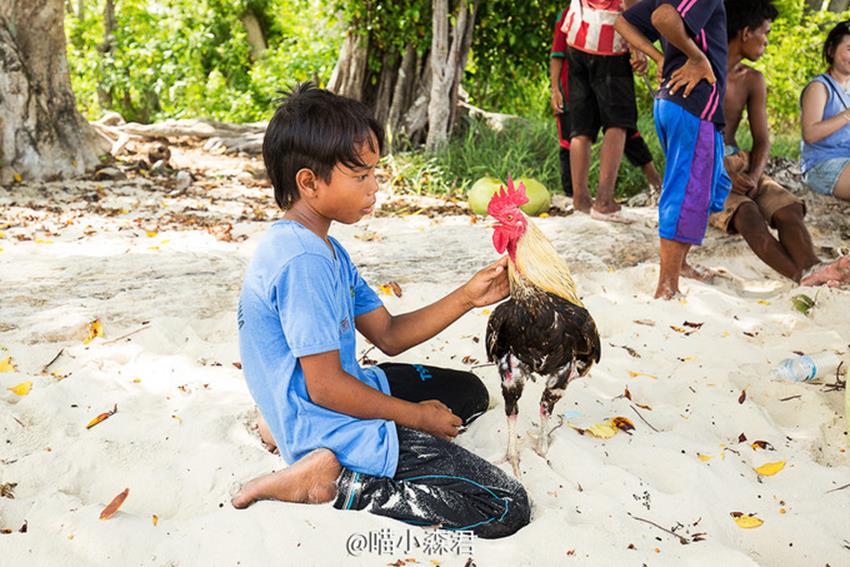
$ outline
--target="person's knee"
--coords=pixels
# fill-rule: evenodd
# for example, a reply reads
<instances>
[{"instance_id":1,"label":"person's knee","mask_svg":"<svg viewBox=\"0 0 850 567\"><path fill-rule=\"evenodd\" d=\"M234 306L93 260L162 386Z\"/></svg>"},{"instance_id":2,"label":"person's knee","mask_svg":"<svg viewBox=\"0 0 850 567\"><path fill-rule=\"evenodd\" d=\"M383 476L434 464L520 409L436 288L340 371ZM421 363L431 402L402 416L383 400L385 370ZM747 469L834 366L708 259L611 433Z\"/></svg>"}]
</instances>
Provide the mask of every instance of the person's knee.
<instances>
[{"instance_id":1,"label":"person's knee","mask_svg":"<svg viewBox=\"0 0 850 567\"><path fill-rule=\"evenodd\" d=\"M756 236L760 232L765 231L765 221L757 205L754 202L748 201L741 204L735 212L732 221L737 232L746 237L750 235Z\"/></svg>"},{"instance_id":2,"label":"person's knee","mask_svg":"<svg viewBox=\"0 0 850 567\"><path fill-rule=\"evenodd\" d=\"M531 508L526 490L518 481L511 479L514 485L506 499L505 504L506 508L503 517L479 528L477 535L484 539L493 539L505 537L512 535L530 523Z\"/></svg>"},{"instance_id":3,"label":"person's knee","mask_svg":"<svg viewBox=\"0 0 850 567\"><path fill-rule=\"evenodd\" d=\"M778 227L796 224L802 224L804 216L803 211L803 206L799 203L794 203L780 209L773 214L772 219L773 224Z\"/></svg>"}]
</instances>

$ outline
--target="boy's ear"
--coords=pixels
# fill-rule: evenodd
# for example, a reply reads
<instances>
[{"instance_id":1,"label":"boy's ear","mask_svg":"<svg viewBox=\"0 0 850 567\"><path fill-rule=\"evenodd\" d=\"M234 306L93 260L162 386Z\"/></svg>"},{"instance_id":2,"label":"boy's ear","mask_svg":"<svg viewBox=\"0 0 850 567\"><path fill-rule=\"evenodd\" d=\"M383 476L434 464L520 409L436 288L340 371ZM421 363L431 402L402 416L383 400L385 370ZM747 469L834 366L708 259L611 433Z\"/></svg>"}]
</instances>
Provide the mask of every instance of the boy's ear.
<instances>
[{"instance_id":1,"label":"boy's ear","mask_svg":"<svg viewBox=\"0 0 850 567\"><path fill-rule=\"evenodd\" d=\"M302 197L310 197L315 196L317 189L317 176L313 171L307 168L302 168L295 174L295 179L299 192Z\"/></svg>"}]
</instances>

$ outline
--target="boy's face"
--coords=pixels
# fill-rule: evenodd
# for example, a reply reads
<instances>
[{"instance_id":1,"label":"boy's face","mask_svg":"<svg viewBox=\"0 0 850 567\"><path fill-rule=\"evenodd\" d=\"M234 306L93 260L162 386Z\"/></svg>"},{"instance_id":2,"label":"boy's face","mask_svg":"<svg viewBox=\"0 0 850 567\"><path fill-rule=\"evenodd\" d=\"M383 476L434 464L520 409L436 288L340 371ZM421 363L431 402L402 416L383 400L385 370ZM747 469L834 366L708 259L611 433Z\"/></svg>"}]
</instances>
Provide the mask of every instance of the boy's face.
<instances>
[{"instance_id":1,"label":"boy's face","mask_svg":"<svg viewBox=\"0 0 850 567\"><path fill-rule=\"evenodd\" d=\"M375 169L380 157L377 151L378 145L373 136L371 146L367 143L361 143L358 153L360 161L367 166L363 168L350 168L342 164L337 164L333 169L330 181L326 184L323 179L317 178L317 186L316 197L313 205L318 212L329 219L346 224L353 224L371 212L376 200L378 185L375 176Z\"/></svg>"},{"instance_id":2,"label":"boy's face","mask_svg":"<svg viewBox=\"0 0 850 567\"><path fill-rule=\"evenodd\" d=\"M765 20L760 26L754 29L746 27L742 31L742 40L743 54L745 58L751 61L757 61L763 54L768 44L768 35L771 29L771 20Z\"/></svg>"}]
</instances>

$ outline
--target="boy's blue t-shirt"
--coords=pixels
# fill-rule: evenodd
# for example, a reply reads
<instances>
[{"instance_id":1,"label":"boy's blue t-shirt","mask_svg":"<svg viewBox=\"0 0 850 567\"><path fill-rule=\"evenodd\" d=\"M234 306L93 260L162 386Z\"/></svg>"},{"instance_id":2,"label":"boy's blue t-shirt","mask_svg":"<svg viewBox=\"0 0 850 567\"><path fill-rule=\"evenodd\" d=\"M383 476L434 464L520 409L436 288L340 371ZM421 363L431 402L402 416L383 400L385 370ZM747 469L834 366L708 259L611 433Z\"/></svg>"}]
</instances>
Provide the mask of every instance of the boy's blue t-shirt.
<instances>
[{"instance_id":1,"label":"boy's blue t-shirt","mask_svg":"<svg viewBox=\"0 0 850 567\"><path fill-rule=\"evenodd\" d=\"M316 448L329 448L345 468L375 476L394 477L398 456L398 441L395 423L387 420L362 420L330 410L311 402L298 357L338 350L343 370L368 385L386 394L391 392L384 372L378 367L361 368L356 359L354 318L382 306L382 302L362 278L339 242L329 236L334 251L318 236L298 223L282 220L272 225L258 246L245 276L238 309L239 339L243 371L250 391L268 425L284 459L291 464Z\"/></svg>"},{"instance_id":2,"label":"boy's blue t-shirt","mask_svg":"<svg viewBox=\"0 0 850 567\"><path fill-rule=\"evenodd\" d=\"M726 86L728 49L725 5L723 0L642 0L623 13L623 17L640 31L652 42L662 39L664 62L662 71L663 83L657 94L657 98L669 100L681 106L700 119L713 122L718 130L722 130L725 123L723 104ZM687 34L706 55L716 78L715 86L703 80L695 87L687 98L683 97L684 88L679 88L675 94L671 95L665 86L674 71L683 66L687 59L685 54L662 38L651 22L652 13L663 4L671 5L683 20Z\"/></svg>"}]
</instances>

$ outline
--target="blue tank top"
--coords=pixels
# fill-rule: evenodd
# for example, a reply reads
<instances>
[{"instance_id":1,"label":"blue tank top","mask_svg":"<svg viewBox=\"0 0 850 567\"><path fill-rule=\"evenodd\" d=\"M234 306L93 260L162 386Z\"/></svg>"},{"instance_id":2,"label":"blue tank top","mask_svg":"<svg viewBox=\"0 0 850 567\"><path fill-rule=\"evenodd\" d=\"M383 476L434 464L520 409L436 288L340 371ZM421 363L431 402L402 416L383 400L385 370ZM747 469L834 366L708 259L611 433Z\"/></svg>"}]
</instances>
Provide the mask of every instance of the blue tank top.
<instances>
[{"instance_id":1,"label":"blue tank top","mask_svg":"<svg viewBox=\"0 0 850 567\"><path fill-rule=\"evenodd\" d=\"M842 127L832 134L812 144L801 141L801 169L804 174L819 162L835 158L850 158L850 125ZM816 76L805 88L818 81L827 88L828 99L824 108L822 121L828 119L850 107L850 97L838 83L827 73Z\"/></svg>"}]
</instances>

